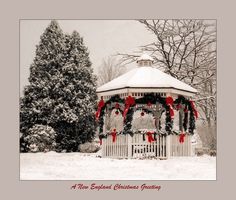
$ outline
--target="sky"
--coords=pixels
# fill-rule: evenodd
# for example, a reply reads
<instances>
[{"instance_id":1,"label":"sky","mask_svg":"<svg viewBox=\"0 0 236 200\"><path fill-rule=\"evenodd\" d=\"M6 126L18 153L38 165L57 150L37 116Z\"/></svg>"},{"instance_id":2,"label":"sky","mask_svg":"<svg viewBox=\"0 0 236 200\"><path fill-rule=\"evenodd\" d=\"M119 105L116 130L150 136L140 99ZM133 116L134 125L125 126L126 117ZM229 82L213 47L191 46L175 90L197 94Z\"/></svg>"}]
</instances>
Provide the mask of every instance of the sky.
<instances>
[{"instance_id":1,"label":"sky","mask_svg":"<svg viewBox=\"0 0 236 200\"><path fill-rule=\"evenodd\" d=\"M95 73L97 72L99 67L101 67L102 61L104 59L119 52L120 53L131 53L137 50L139 46L144 45L150 43L154 41L154 35L145 28L145 26L137 21L131 20L58 20L60 26L64 33L71 33L75 30L79 32L84 39L84 44L88 47L90 54L90 58L93 64L92 65ZM40 42L40 37L50 22L50 20L21 20L20 23L20 84L21 96L23 91L24 86L28 85L29 68L35 56L36 45Z\"/></svg>"}]
</instances>

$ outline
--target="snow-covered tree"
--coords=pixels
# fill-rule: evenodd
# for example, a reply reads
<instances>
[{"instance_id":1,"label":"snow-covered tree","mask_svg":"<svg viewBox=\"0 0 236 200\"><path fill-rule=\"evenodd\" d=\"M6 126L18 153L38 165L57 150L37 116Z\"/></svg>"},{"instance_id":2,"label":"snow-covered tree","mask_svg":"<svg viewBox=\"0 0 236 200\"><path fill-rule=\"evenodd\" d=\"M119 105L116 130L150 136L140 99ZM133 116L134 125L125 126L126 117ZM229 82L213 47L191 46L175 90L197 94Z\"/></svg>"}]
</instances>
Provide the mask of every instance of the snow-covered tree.
<instances>
[{"instance_id":1,"label":"snow-covered tree","mask_svg":"<svg viewBox=\"0 0 236 200\"><path fill-rule=\"evenodd\" d=\"M120 62L122 62L122 60L118 60L117 57L111 56L107 57L109 58L103 59L101 66L99 67L98 76L98 84L99 86L104 84L112 80L125 73L126 71L126 66Z\"/></svg>"},{"instance_id":2,"label":"snow-covered tree","mask_svg":"<svg viewBox=\"0 0 236 200\"><path fill-rule=\"evenodd\" d=\"M113 56L109 56L109 57L103 59L101 66L99 68L97 76L98 76L98 86L100 86L112 80L125 73L126 71L126 66L121 63L122 61L123 60L118 60L117 57ZM106 130L110 130L114 124L118 120L115 118L111 117L111 112L107 112L105 118L105 124Z\"/></svg>"},{"instance_id":3,"label":"snow-covered tree","mask_svg":"<svg viewBox=\"0 0 236 200\"><path fill-rule=\"evenodd\" d=\"M204 120L209 124L216 121L216 26L215 21L209 20L139 20L139 22L145 26L147 30L154 34L156 39L152 42L141 47L141 52L144 51L149 52L154 60L154 64L161 68L165 72L176 78L189 84L195 88L200 92L197 96L196 101L197 106L201 109L200 116ZM124 63L134 61L140 55L121 53Z\"/></svg>"},{"instance_id":4,"label":"snow-covered tree","mask_svg":"<svg viewBox=\"0 0 236 200\"><path fill-rule=\"evenodd\" d=\"M56 117L55 122L55 129L59 135L58 140L61 149L65 149L68 151L77 151L78 145L87 141L91 141L95 133L95 121L94 117L96 102L96 84L95 86L96 79L94 75L91 67L91 63L89 59L89 55L88 50L83 43L83 39L78 32L74 31L71 35L65 35L65 42L66 46L65 50L66 62L62 69L62 77L58 83L58 87L54 90L56 94L60 94L52 116Z\"/></svg>"},{"instance_id":5,"label":"snow-covered tree","mask_svg":"<svg viewBox=\"0 0 236 200\"><path fill-rule=\"evenodd\" d=\"M22 134L21 141L22 146L28 146L25 139L29 133L29 129L36 124L49 125L57 132L57 150L77 151L80 143L92 140L95 128L94 121L94 111L96 97L95 88L95 80L91 66L88 50L83 44L83 40L76 31L71 35L64 35L57 22L53 20L43 33L39 44L36 49L36 56L30 68L30 75L29 79L30 85L25 88L24 92L24 96L21 100L20 117L20 130Z\"/></svg>"},{"instance_id":6,"label":"snow-covered tree","mask_svg":"<svg viewBox=\"0 0 236 200\"><path fill-rule=\"evenodd\" d=\"M193 20L139 20L139 22L145 26L145 28L155 36L155 40L148 44L141 46L140 52L148 52L152 57L156 66L172 76L196 88L199 92L196 96L195 100L202 122L201 126L204 126L205 131L200 133L201 138L206 141L207 146L216 147L216 133L215 129L216 123L216 57L216 20ZM136 59L141 55L121 53L117 55L122 56L124 64L136 61ZM209 138L207 139L203 139L204 134Z\"/></svg>"},{"instance_id":7,"label":"snow-covered tree","mask_svg":"<svg viewBox=\"0 0 236 200\"><path fill-rule=\"evenodd\" d=\"M21 150L23 147L23 151L27 151L27 142L25 139L29 133L29 129L33 127L36 124L40 124L45 125L50 124L50 120L52 111L56 100L53 95L52 89L57 82L59 78L60 74L60 69L62 68L63 64L64 38L63 32L56 21L52 21L40 38L39 45L36 46L36 55L30 67L29 85L24 88L24 95L20 102L20 130L22 134L21 141Z\"/></svg>"}]
</instances>

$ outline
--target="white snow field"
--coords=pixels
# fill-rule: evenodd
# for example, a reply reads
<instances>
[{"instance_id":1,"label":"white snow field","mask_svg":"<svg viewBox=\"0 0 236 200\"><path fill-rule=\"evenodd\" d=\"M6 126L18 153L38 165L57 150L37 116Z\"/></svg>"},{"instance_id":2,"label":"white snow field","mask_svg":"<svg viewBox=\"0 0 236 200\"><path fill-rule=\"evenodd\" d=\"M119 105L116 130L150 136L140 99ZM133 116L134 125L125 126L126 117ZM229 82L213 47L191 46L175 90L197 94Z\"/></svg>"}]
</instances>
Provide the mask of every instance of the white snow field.
<instances>
[{"instance_id":1,"label":"white snow field","mask_svg":"<svg viewBox=\"0 0 236 200\"><path fill-rule=\"evenodd\" d=\"M199 157L177 157L166 160L152 159L120 159L102 158L98 157L99 153L88 154L82 153L63 153L50 152L46 153L20 153L20 179L23 180L216 180L216 157L205 156Z\"/></svg>"}]
</instances>

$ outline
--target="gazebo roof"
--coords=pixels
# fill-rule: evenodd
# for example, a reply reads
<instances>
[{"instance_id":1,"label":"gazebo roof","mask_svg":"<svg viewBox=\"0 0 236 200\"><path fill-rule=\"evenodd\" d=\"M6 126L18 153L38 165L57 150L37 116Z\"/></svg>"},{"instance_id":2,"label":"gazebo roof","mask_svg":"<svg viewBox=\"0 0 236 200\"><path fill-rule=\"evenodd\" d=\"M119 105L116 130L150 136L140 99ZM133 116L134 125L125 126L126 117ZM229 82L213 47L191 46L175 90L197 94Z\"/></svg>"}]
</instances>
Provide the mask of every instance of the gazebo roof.
<instances>
[{"instance_id":1,"label":"gazebo roof","mask_svg":"<svg viewBox=\"0 0 236 200\"><path fill-rule=\"evenodd\" d=\"M147 54L143 54L137 59L137 63L139 61L145 60L149 60L153 62L154 60L152 57Z\"/></svg>"},{"instance_id":2,"label":"gazebo roof","mask_svg":"<svg viewBox=\"0 0 236 200\"><path fill-rule=\"evenodd\" d=\"M157 69L150 66L142 66L135 68L124 74L101 86L97 89L97 93L98 93L117 90L125 88L153 88L170 89L174 89L191 93L197 93L197 90L185 83L180 81L177 79Z\"/></svg>"}]
</instances>

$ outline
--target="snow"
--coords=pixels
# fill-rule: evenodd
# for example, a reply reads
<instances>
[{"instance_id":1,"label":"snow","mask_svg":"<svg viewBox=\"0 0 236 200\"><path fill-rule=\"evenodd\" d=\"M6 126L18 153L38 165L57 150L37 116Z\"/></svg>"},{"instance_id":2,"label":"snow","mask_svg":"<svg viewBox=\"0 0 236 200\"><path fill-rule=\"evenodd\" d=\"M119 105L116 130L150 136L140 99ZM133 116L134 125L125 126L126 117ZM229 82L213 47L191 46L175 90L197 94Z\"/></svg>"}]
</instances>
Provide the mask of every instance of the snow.
<instances>
[{"instance_id":1,"label":"snow","mask_svg":"<svg viewBox=\"0 0 236 200\"><path fill-rule=\"evenodd\" d=\"M152 159L147 159L143 160L139 159L119 159L103 158L99 157L99 153L85 154L87 153L63 153L50 152L46 153L20 153L20 176L21 180L216 180L216 157L205 156L197 157L177 157L166 160Z\"/></svg>"},{"instance_id":2,"label":"snow","mask_svg":"<svg viewBox=\"0 0 236 200\"><path fill-rule=\"evenodd\" d=\"M150 66L144 66L142 67L137 67L122 75L103 85L97 89L97 92L101 92L129 87L142 88L172 88L187 91L193 93L197 93L197 90L185 83L180 81L177 79L157 69Z\"/></svg>"},{"instance_id":3,"label":"snow","mask_svg":"<svg viewBox=\"0 0 236 200\"><path fill-rule=\"evenodd\" d=\"M150 56L147 54L143 54L136 60L138 61L147 60L154 61L154 59Z\"/></svg>"}]
</instances>

